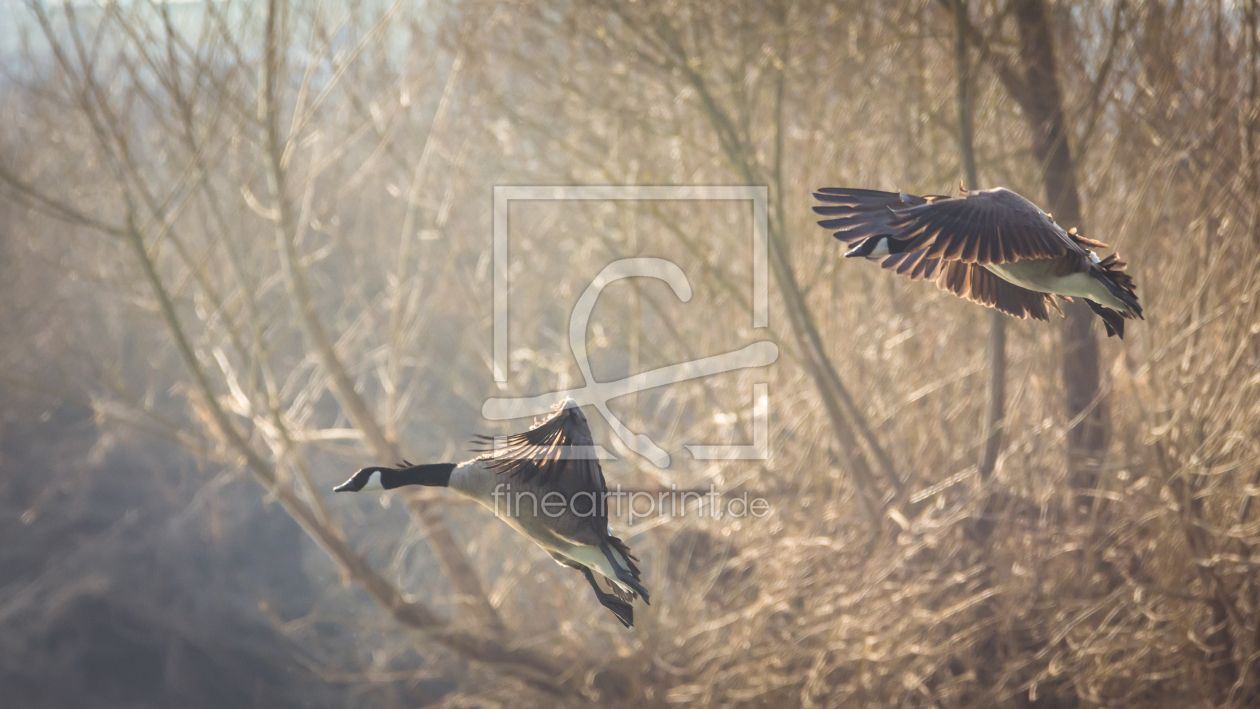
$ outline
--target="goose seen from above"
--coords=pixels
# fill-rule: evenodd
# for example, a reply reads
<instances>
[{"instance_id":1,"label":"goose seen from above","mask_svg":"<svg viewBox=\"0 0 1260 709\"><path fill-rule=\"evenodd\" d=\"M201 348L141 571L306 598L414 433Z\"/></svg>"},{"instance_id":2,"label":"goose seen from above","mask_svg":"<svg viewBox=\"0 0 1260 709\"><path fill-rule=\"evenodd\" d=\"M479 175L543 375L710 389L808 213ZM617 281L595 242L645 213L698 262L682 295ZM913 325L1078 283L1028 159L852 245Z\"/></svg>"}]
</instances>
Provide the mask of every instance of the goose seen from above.
<instances>
[{"instance_id":1,"label":"goose seen from above","mask_svg":"<svg viewBox=\"0 0 1260 709\"><path fill-rule=\"evenodd\" d=\"M938 286L959 296L1019 318L1048 320L1051 307L1063 314L1053 297L1082 298L1104 322L1108 335L1124 336L1124 320L1143 317L1132 279L1124 270L1126 264L1114 253L1101 260L1092 249L1109 247L1062 227L1032 202L1005 188L966 192L956 198L936 195L922 196L855 188L822 188L813 195L821 203L813 211L828 218L817 222L852 247L844 256L883 260L880 266L915 280L935 280Z\"/></svg>"},{"instance_id":2,"label":"goose seen from above","mask_svg":"<svg viewBox=\"0 0 1260 709\"><path fill-rule=\"evenodd\" d=\"M607 520L606 484L585 415L574 400L567 398L556 406L553 414L524 433L501 437L476 437L485 447L483 454L466 462L362 468L334 491L355 492L378 489L393 489L410 485L446 487L480 503L520 533L539 545L562 565L582 572L600 601L625 627L633 626L633 600L640 595L647 604L650 595L640 580L640 571L628 545L612 533ZM611 591L602 590L594 574L603 576Z\"/></svg>"}]
</instances>

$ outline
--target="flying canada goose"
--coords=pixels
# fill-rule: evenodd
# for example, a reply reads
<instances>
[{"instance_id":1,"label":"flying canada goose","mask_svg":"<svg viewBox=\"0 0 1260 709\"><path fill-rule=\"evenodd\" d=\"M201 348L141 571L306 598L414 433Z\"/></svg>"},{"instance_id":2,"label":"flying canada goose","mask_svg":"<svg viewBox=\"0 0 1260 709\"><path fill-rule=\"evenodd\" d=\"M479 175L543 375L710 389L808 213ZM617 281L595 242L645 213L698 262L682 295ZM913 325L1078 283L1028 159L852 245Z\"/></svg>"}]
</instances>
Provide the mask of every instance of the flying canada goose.
<instances>
[{"instance_id":1,"label":"flying canada goose","mask_svg":"<svg viewBox=\"0 0 1260 709\"><path fill-rule=\"evenodd\" d=\"M1106 244L1086 238L1074 228L1065 232L1051 217L1025 198L1005 188L966 192L958 198L933 195L925 196L851 188L822 188L814 196L825 204L813 207L817 213L831 218L818 222L840 240L855 245L844 256L883 259L881 266L916 280L935 279L938 286L960 296L1018 318L1049 319L1049 306L1063 314L1052 296L1084 298L1091 309L1103 319L1108 335L1124 336L1124 319L1143 318L1133 282L1116 253L1101 260L1092 248L1108 248Z\"/></svg>"},{"instance_id":2,"label":"flying canada goose","mask_svg":"<svg viewBox=\"0 0 1260 709\"><path fill-rule=\"evenodd\" d=\"M606 485L586 418L574 400L567 398L555 406L553 414L524 433L502 437L477 436L487 452L474 459L457 464L412 465L405 462L397 467L369 467L361 469L334 491L351 492L374 489L392 489L409 485L447 487L484 505L505 522L546 550L557 562L582 572L598 598L627 628L633 626L633 608L630 602L638 595L649 603L649 592L640 582L640 573L629 547L612 533L607 521ZM612 592L603 592L592 572L604 576Z\"/></svg>"}]
</instances>

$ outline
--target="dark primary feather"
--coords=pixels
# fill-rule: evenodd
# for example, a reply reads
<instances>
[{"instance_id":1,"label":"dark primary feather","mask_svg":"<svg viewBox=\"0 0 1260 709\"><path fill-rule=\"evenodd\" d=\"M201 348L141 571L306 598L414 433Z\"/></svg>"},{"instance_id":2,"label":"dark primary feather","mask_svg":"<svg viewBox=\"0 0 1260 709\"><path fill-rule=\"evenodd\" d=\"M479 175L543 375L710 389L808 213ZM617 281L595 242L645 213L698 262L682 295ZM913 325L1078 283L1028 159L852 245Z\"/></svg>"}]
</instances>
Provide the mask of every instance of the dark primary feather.
<instances>
[{"instance_id":1,"label":"dark primary feather","mask_svg":"<svg viewBox=\"0 0 1260 709\"><path fill-rule=\"evenodd\" d=\"M502 436L476 436L475 440L481 444L480 452L487 453L483 458L489 468L524 483L531 483L537 478L540 485L554 485L565 472L580 473L583 482L589 483L591 491L605 491L605 485L602 470L595 455L592 437L586 423L574 409L564 409L524 433Z\"/></svg>"},{"instance_id":2,"label":"dark primary feather","mask_svg":"<svg viewBox=\"0 0 1260 709\"><path fill-rule=\"evenodd\" d=\"M908 201L903 201L901 194L870 190L839 188L824 188L815 193L815 197L826 204L813 207L818 214L835 218L819 221L820 226L834 230L835 238L851 243L879 234L889 233L888 221L894 216L892 209L925 204L930 200L945 199L937 196L921 197L906 195Z\"/></svg>"},{"instance_id":3,"label":"dark primary feather","mask_svg":"<svg viewBox=\"0 0 1260 709\"><path fill-rule=\"evenodd\" d=\"M563 473L569 461L564 455L564 445L571 445L564 435L564 422L567 412L560 412L541 424L523 433L504 436L492 436L476 435L473 440L482 445L476 450L488 454L483 457L489 468L527 484L542 474L542 483L546 484Z\"/></svg>"}]
</instances>

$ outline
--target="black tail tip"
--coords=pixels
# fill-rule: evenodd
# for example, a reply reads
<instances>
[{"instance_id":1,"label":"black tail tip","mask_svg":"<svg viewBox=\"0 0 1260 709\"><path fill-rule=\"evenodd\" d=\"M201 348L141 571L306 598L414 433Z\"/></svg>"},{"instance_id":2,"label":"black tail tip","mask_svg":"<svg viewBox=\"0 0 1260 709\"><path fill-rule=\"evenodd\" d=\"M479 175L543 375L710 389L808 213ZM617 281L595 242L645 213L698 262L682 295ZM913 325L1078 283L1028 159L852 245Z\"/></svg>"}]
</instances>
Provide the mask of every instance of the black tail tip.
<instances>
[{"instance_id":1,"label":"black tail tip","mask_svg":"<svg viewBox=\"0 0 1260 709\"><path fill-rule=\"evenodd\" d=\"M628 603L617 601L614 603L607 604L607 606L622 624L624 628L629 628L633 627L633 607Z\"/></svg>"},{"instance_id":2,"label":"black tail tip","mask_svg":"<svg viewBox=\"0 0 1260 709\"><path fill-rule=\"evenodd\" d=\"M633 586L640 597L641 597L645 604L650 606L650 597L646 588L641 584L636 581Z\"/></svg>"},{"instance_id":3,"label":"black tail tip","mask_svg":"<svg viewBox=\"0 0 1260 709\"><path fill-rule=\"evenodd\" d=\"M1086 297L1085 301L1090 308L1103 320L1108 337L1116 336L1123 341L1124 336L1124 314L1112 309L1094 302Z\"/></svg>"},{"instance_id":4,"label":"black tail tip","mask_svg":"<svg viewBox=\"0 0 1260 709\"><path fill-rule=\"evenodd\" d=\"M1112 310L1111 315L1115 317L1101 316L1107 333L1107 337L1117 336L1122 341L1124 338L1124 323L1122 318Z\"/></svg>"}]
</instances>

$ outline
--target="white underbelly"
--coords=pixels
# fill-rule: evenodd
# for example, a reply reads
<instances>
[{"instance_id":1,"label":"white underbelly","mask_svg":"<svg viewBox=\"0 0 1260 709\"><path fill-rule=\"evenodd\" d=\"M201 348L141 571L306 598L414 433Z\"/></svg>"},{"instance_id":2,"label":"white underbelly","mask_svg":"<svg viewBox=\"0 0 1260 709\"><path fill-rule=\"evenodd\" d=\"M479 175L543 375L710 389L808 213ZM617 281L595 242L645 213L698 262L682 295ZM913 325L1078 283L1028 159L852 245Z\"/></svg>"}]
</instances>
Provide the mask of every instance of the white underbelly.
<instances>
[{"instance_id":1,"label":"white underbelly","mask_svg":"<svg viewBox=\"0 0 1260 709\"><path fill-rule=\"evenodd\" d=\"M1053 274L1053 270L1050 264L1033 260L1002 264L989 264L984 267L1001 278L1013 284L1032 291L1075 297L1086 298L1105 306L1122 311L1128 310L1127 306L1107 289L1106 285L1090 274L1083 272L1074 273L1063 276Z\"/></svg>"},{"instance_id":2,"label":"white underbelly","mask_svg":"<svg viewBox=\"0 0 1260 709\"><path fill-rule=\"evenodd\" d=\"M1001 264L988 264L983 267L1004 280L1020 287L1038 292L1047 293L1061 292L1056 287L1056 281L1062 280L1049 274L1048 264L1029 261L1018 261L1013 263Z\"/></svg>"},{"instance_id":3,"label":"white underbelly","mask_svg":"<svg viewBox=\"0 0 1260 709\"><path fill-rule=\"evenodd\" d=\"M560 552L563 555L606 577L626 592L634 592L618 578L616 572L612 567L607 556L598 547L586 545L575 545ZM617 559L618 563L626 564L626 561L614 547L611 551L613 557ZM628 564L623 567L625 571L629 570Z\"/></svg>"},{"instance_id":4,"label":"white underbelly","mask_svg":"<svg viewBox=\"0 0 1260 709\"><path fill-rule=\"evenodd\" d=\"M588 545L573 544L563 540L547 529L544 520L549 519L528 514L508 514L520 511L515 508L508 509L502 505L497 511L491 503L479 500L484 505L493 512L497 512L497 516L521 535L532 540L550 553L566 557L607 578L629 594L635 591L619 579L608 558L599 547ZM625 571L629 571L629 564L615 547L611 549L612 556L620 563ZM525 512L529 512L529 506L526 502Z\"/></svg>"}]
</instances>

